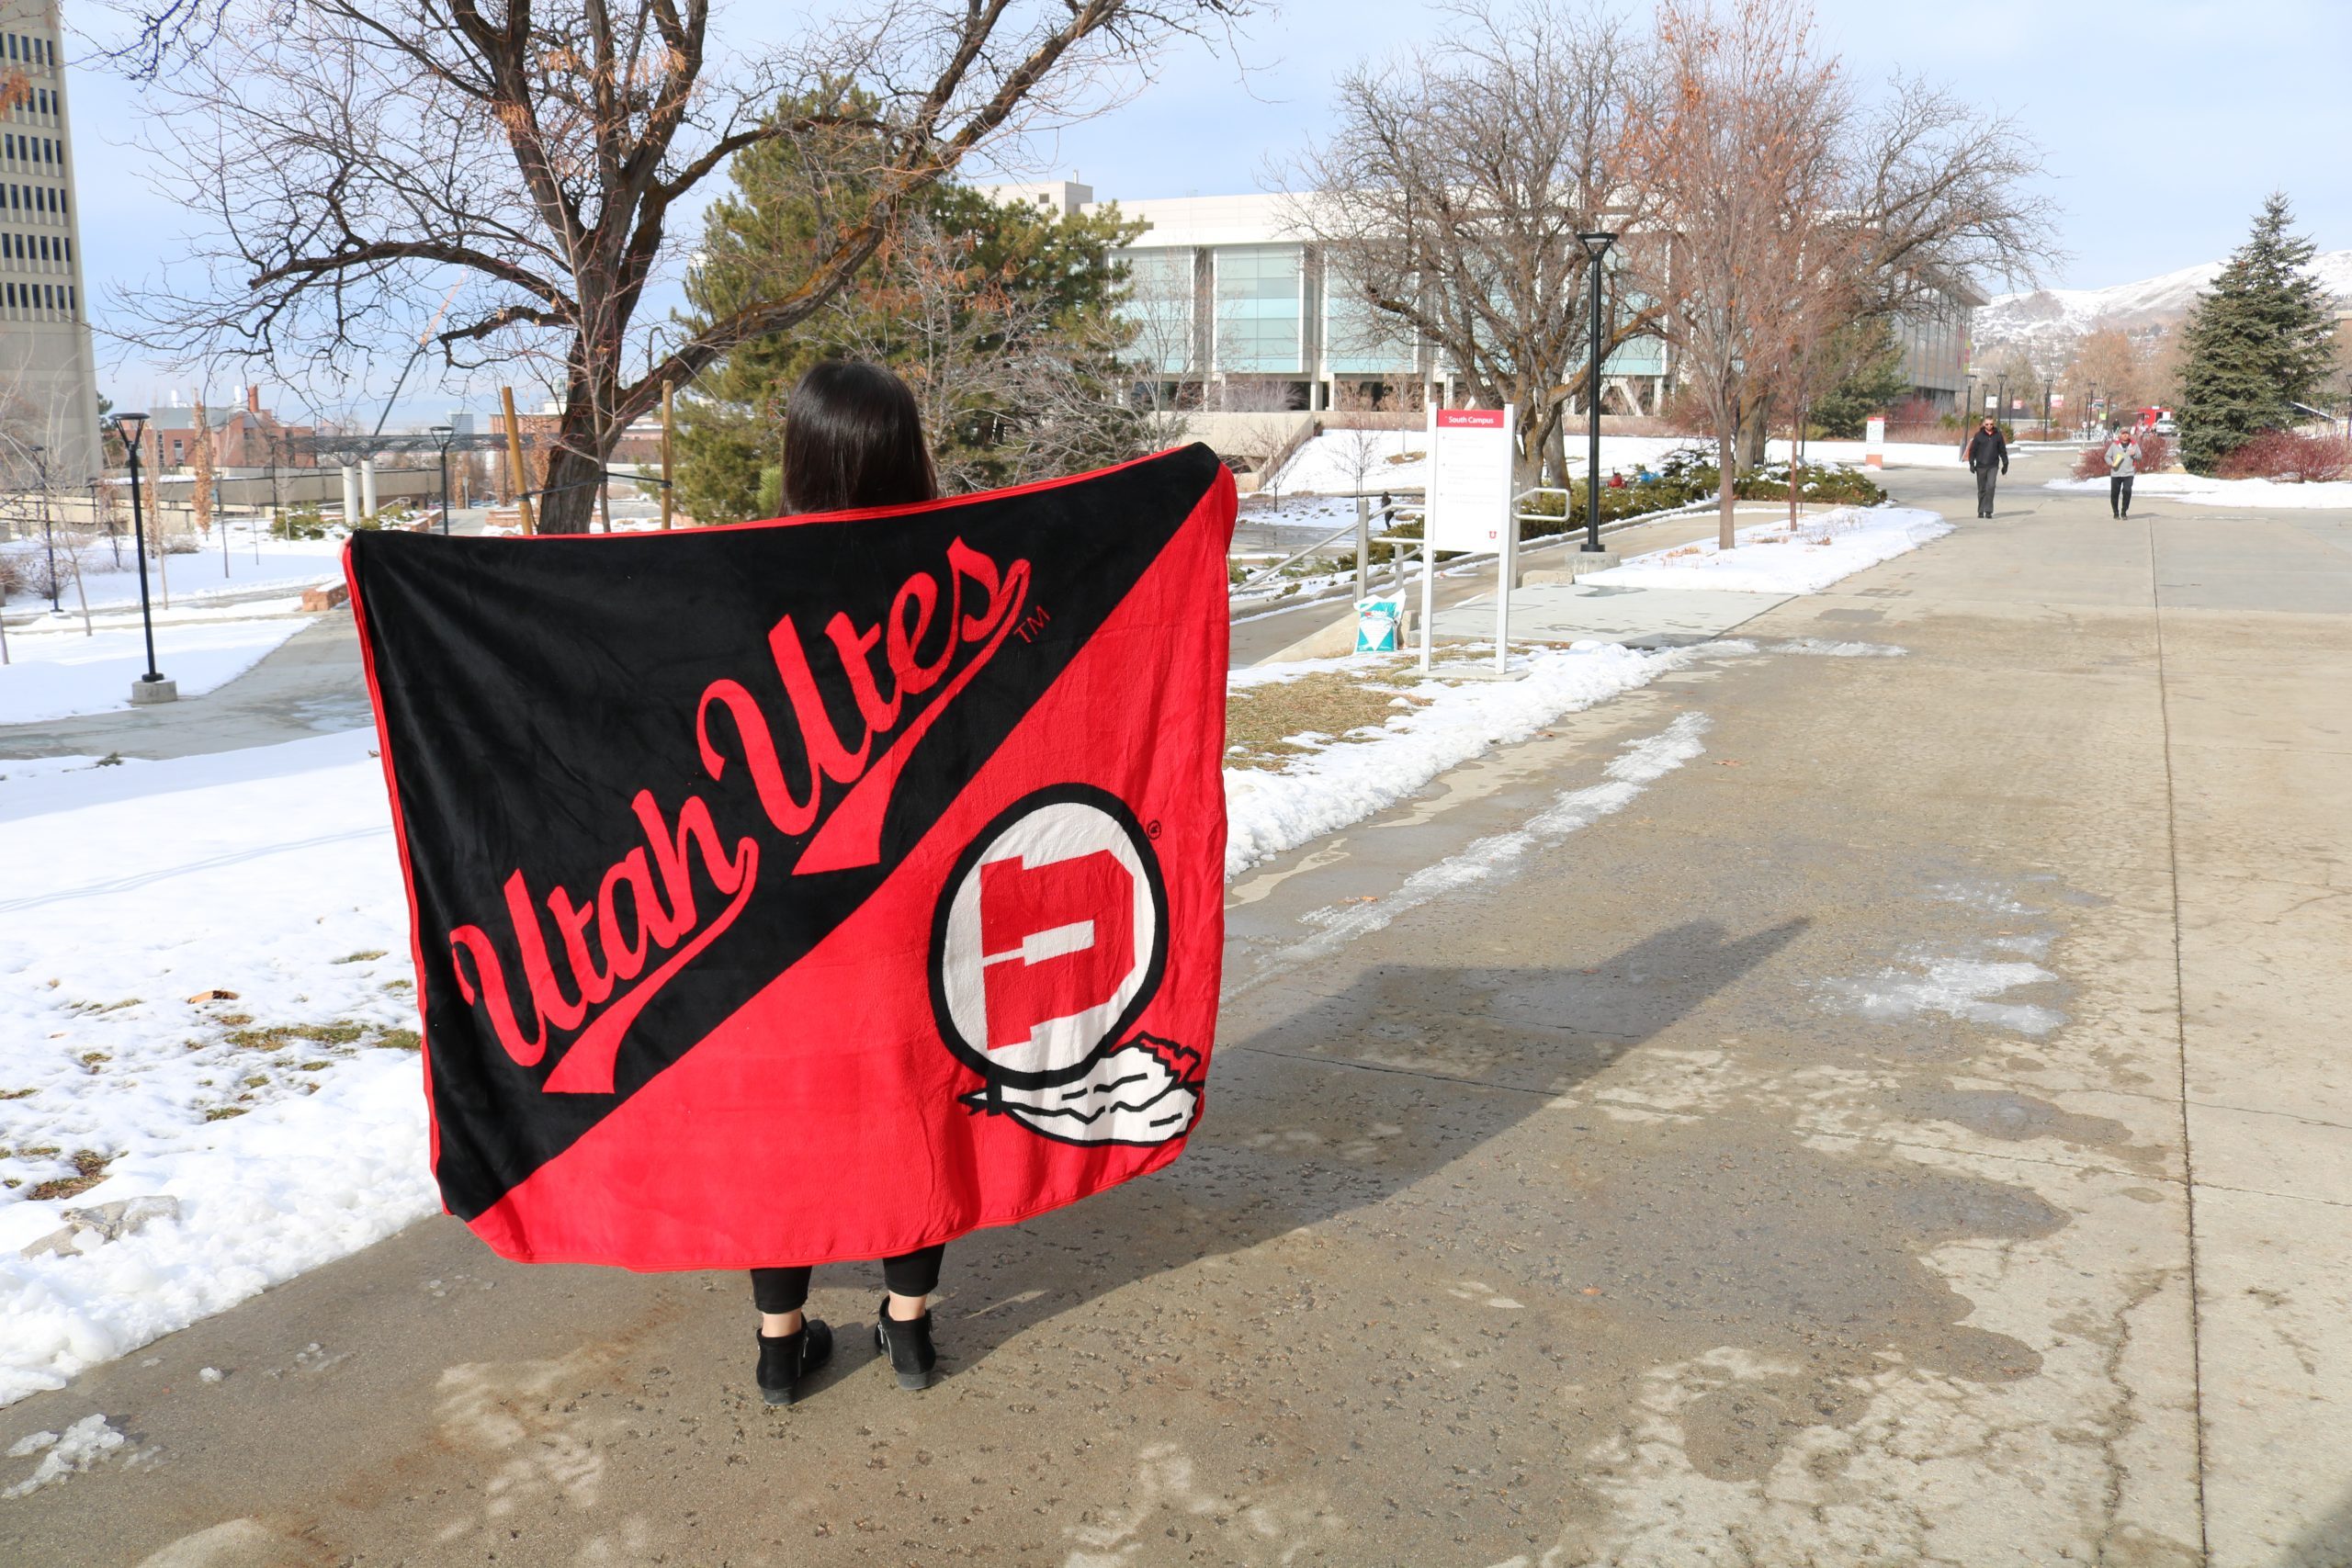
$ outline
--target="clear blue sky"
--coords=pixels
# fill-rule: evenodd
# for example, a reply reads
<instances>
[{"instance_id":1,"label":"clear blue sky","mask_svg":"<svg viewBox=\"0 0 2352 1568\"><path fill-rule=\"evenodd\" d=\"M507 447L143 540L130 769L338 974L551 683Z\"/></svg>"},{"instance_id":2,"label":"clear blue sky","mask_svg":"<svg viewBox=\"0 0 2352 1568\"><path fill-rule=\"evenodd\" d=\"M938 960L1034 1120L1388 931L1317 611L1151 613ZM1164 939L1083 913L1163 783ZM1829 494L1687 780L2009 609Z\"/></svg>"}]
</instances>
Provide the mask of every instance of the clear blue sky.
<instances>
[{"instance_id":1,"label":"clear blue sky","mask_svg":"<svg viewBox=\"0 0 2352 1568\"><path fill-rule=\"evenodd\" d=\"M2018 114L2046 150L2066 258L2048 281L2092 288L2145 277L2222 255L2243 238L2249 217L2270 188L2289 191L2302 228L2324 249L2352 248L2352 0L2139 0L2139 4L1996 3L1931 6L1904 0L1815 0L1825 32L1864 92L1900 71L1928 74L1985 107ZM1292 0L1250 27L1249 75L1197 50L1171 55L1154 84L1125 107L1064 134L1038 157L1053 172L1076 171L1103 197L1133 198L1258 190L1271 164L1315 135L1335 73L1363 55L1409 50L1431 34L1436 14L1416 0ZM139 106L120 83L84 71L72 77L85 266L101 328L111 287L157 274L189 219L147 188L127 139ZM101 376L119 401L158 397L164 378L135 362ZM423 417L437 395L414 402L413 389L400 417ZM120 358L101 340L102 367Z\"/></svg>"}]
</instances>

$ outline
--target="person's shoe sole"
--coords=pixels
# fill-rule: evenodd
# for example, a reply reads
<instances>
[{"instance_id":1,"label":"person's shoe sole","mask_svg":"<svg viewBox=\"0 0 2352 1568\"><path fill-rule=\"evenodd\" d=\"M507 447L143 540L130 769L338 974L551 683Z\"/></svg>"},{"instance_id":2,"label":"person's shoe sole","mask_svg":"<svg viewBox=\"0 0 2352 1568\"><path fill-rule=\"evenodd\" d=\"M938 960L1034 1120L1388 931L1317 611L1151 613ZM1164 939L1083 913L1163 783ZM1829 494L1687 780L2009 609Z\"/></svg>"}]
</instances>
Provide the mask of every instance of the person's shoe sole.
<instances>
[{"instance_id":1,"label":"person's shoe sole","mask_svg":"<svg viewBox=\"0 0 2352 1568\"><path fill-rule=\"evenodd\" d=\"M789 1406L797 1402L797 1390L780 1390L762 1388L761 1393L764 1404L772 1407Z\"/></svg>"}]
</instances>

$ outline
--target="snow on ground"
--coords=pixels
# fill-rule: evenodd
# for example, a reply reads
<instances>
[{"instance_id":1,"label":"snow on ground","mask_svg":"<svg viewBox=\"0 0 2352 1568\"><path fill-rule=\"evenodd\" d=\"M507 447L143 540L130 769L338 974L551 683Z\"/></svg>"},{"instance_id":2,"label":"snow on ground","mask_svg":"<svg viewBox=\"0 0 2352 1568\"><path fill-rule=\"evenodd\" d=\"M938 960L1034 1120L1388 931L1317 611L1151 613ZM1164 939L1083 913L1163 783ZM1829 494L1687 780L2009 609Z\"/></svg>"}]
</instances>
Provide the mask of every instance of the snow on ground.
<instances>
[{"instance_id":1,"label":"snow on ground","mask_svg":"<svg viewBox=\"0 0 2352 1568\"><path fill-rule=\"evenodd\" d=\"M1883 448L1884 465L1890 468L1960 468L1963 436L1956 434L1951 443L1887 443ZM1809 467L1839 464L1860 468L1865 466L1867 444L1860 440L1814 439L1805 443L1804 460ZM1768 443L1767 461L1786 461L1792 446L1785 440L1774 440Z\"/></svg>"},{"instance_id":2,"label":"snow on ground","mask_svg":"<svg viewBox=\"0 0 2352 1568\"><path fill-rule=\"evenodd\" d=\"M1420 489L1426 486L1428 437L1423 429L1404 431L1327 431L1306 443L1277 475L1268 490L1286 495L1349 495L1394 488ZM1645 464L1653 467L1669 452L1703 443L1693 437L1603 436L1602 469L1620 469L1630 476ZM1579 436L1568 442L1570 468L1581 473L1588 447Z\"/></svg>"},{"instance_id":3,"label":"snow on ground","mask_svg":"<svg viewBox=\"0 0 2352 1568\"><path fill-rule=\"evenodd\" d=\"M9 1458L23 1458L37 1452L42 1456L27 1479L0 1490L0 1499L13 1500L88 1469L99 1457L126 1444L128 1438L109 1424L102 1414L94 1414L70 1425L62 1434L47 1431L36 1432L10 1446L6 1451Z\"/></svg>"},{"instance_id":4,"label":"snow on ground","mask_svg":"<svg viewBox=\"0 0 2352 1568\"><path fill-rule=\"evenodd\" d=\"M1281 497L1344 496L1397 489L1419 490L1427 486L1427 435L1425 431L1393 432L1328 431L1305 443L1267 488ZM1632 477L1645 466L1655 468L1669 453L1687 448L1712 449L1712 440L1698 436L1603 436L1600 468ZM1883 448L1887 467L1957 467L1961 437L1948 444L1889 444ZM1806 443L1807 464L1863 466L1866 442L1820 439ZM1573 431L1566 446L1569 468L1580 475L1586 464L1587 442ZM1770 442L1767 461L1786 461L1792 449L1786 440ZM1345 519L1335 513L1331 526Z\"/></svg>"},{"instance_id":5,"label":"snow on ground","mask_svg":"<svg viewBox=\"0 0 2352 1568\"><path fill-rule=\"evenodd\" d=\"M1878 564L1952 531L1952 525L1936 513L1920 509L1884 506L1844 509L1802 517L1792 536L1786 520L1738 530L1739 547L1724 554L1712 537L1634 558L1622 565L1578 580L1591 585L1739 591L1794 594L1815 592L1852 573Z\"/></svg>"},{"instance_id":6,"label":"snow on ground","mask_svg":"<svg viewBox=\"0 0 2352 1568\"><path fill-rule=\"evenodd\" d=\"M46 616L37 627L13 627L6 632L7 664L0 667L0 724L20 724L129 707L130 688L147 667L143 633L137 618L94 620L93 634L85 636L79 616ZM155 637L158 668L176 682L181 696L194 696L211 691L247 670L314 619L291 614L300 602L288 600L234 607L233 613L247 615L265 607L282 612L269 618L230 619L177 612L158 620Z\"/></svg>"},{"instance_id":7,"label":"snow on ground","mask_svg":"<svg viewBox=\"0 0 2352 1568\"><path fill-rule=\"evenodd\" d=\"M2163 473L2138 475L2134 487L2135 499L2157 495L2199 505L2251 509L2286 509L2352 508L2352 480L2302 483L2257 479L2229 480L2187 474ZM2104 477L2086 479L2068 479L2048 481L2044 488L2056 491L2093 492L2104 498L2109 484Z\"/></svg>"},{"instance_id":8,"label":"snow on ground","mask_svg":"<svg viewBox=\"0 0 2352 1568\"><path fill-rule=\"evenodd\" d=\"M1312 751L1275 772L1229 769L1226 776L1228 814L1227 875L1374 813L1411 795L1444 771L1492 747L1523 741L1548 722L1647 682L1674 661L1671 654L1638 652L1615 644L1587 643L1513 657L1519 680L1419 682L1411 690L1430 701L1416 708L1402 695L1406 661L1384 655L1259 665L1233 674L1235 687L1268 683L1333 670L1359 670L1370 680L1392 671L1399 685L1399 711L1374 738ZM1490 668L1491 659L1477 661L1476 670Z\"/></svg>"},{"instance_id":9,"label":"snow on ground","mask_svg":"<svg viewBox=\"0 0 2352 1568\"><path fill-rule=\"evenodd\" d=\"M418 1073L405 913L380 771L365 731L222 755L21 775L0 764L0 850L8 863L0 906L0 1404L13 1401L388 1235L434 1210ZM80 1251L20 1256L66 1224L65 1211L142 1197L176 1199L180 1211L108 1242L83 1232Z\"/></svg>"},{"instance_id":10,"label":"snow on ground","mask_svg":"<svg viewBox=\"0 0 2352 1568\"><path fill-rule=\"evenodd\" d=\"M1396 891L1375 901L1342 904L1311 911L1303 919L1318 930L1274 959L1273 965L1286 970L1297 963L1336 951L1346 943L1386 927L1402 915L1441 896L1513 875L1531 851L1552 844L1631 806L1650 784L1704 753L1703 737L1712 722L1704 714L1686 712L1657 734L1626 742L1605 770L1603 783L1559 792L1549 805L1519 828L1480 838L1455 854L1411 873Z\"/></svg>"},{"instance_id":11,"label":"snow on ground","mask_svg":"<svg viewBox=\"0 0 2352 1568\"><path fill-rule=\"evenodd\" d=\"M160 609L169 601L171 607L220 595L275 587L289 590L342 581L341 539L277 540L262 534L258 541L242 519L230 525L226 565L217 535L192 553L169 555L161 564L150 558L148 576L151 600ZM102 538L81 547L82 589L93 612L139 604L138 574L131 539L126 531L119 553ZM23 566L37 569L44 559L44 544L37 538L0 543L0 551L15 556ZM79 609L72 575L61 555L62 606L70 614ZM9 607L12 615L26 605L28 595L15 596Z\"/></svg>"}]
</instances>

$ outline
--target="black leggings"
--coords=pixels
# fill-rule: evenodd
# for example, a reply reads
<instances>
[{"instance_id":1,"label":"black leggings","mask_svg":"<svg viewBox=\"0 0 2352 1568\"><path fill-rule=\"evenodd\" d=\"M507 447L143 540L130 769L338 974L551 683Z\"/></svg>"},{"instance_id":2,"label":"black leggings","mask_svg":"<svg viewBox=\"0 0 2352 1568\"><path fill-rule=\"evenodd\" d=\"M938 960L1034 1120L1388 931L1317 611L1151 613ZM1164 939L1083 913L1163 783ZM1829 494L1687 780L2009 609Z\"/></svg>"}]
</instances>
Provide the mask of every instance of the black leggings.
<instances>
[{"instance_id":1,"label":"black leggings","mask_svg":"<svg viewBox=\"0 0 2352 1568\"><path fill-rule=\"evenodd\" d=\"M2118 475L2110 477L2110 502L2113 514L2120 517L2127 514L2132 501L2133 476Z\"/></svg>"},{"instance_id":2,"label":"black leggings","mask_svg":"<svg viewBox=\"0 0 2352 1568\"><path fill-rule=\"evenodd\" d=\"M809 1266L756 1269L750 1270L756 1309L764 1314L785 1314L801 1310L807 1300L812 1269ZM896 1294L913 1297L927 1296L936 1289L944 1250L944 1243L883 1260L886 1287Z\"/></svg>"}]
</instances>

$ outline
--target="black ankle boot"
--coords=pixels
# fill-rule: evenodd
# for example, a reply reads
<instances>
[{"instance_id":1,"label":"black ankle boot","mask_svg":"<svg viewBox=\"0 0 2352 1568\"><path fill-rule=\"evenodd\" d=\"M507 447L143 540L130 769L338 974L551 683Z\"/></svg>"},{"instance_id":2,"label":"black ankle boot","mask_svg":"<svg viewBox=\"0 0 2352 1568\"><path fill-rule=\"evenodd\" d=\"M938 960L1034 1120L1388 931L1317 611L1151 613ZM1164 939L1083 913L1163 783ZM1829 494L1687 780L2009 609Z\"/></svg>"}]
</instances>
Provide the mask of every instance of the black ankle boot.
<instances>
[{"instance_id":1,"label":"black ankle boot","mask_svg":"<svg viewBox=\"0 0 2352 1568\"><path fill-rule=\"evenodd\" d=\"M774 1337L763 1334L757 1336L760 1353L756 1379L764 1402L771 1405L791 1405L798 1396L800 1380L828 1360L833 1343L831 1328L822 1320L806 1319L802 1329L792 1334Z\"/></svg>"},{"instance_id":2,"label":"black ankle boot","mask_svg":"<svg viewBox=\"0 0 2352 1568\"><path fill-rule=\"evenodd\" d=\"M921 1391L933 1383L936 1357L931 1337L932 1316L927 1309L923 1316L910 1322L891 1319L887 1295L879 1310L876 1330L876 1353L889 1356L899 1388Z\"/></svg>"}]
</instances>

